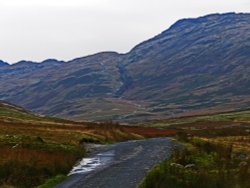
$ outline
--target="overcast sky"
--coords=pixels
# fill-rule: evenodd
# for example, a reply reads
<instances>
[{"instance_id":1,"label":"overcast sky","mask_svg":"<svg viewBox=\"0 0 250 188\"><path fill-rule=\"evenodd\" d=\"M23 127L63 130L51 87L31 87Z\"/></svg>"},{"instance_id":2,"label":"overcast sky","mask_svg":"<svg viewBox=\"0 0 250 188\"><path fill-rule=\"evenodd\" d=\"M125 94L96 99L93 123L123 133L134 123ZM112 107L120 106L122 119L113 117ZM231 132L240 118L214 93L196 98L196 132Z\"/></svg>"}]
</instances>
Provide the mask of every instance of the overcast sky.
<instances>
[{"instance_id":1,"label":"overcast sky","mask_svg":"<svg viewBox=\"0 0 250 188\"><path fill-rule=\"evenodd\" d=\"M156 35L166 29L176 21L182 18L197 17L212 13L237 12L250 12L250 0L0 0L0 59L13 63L22 60L26 60L41 61L48 58L55 58L63 60L68 60L102 51L115 51L123 53L128 51L137 44Z\"/></svg>"}]
</instances>

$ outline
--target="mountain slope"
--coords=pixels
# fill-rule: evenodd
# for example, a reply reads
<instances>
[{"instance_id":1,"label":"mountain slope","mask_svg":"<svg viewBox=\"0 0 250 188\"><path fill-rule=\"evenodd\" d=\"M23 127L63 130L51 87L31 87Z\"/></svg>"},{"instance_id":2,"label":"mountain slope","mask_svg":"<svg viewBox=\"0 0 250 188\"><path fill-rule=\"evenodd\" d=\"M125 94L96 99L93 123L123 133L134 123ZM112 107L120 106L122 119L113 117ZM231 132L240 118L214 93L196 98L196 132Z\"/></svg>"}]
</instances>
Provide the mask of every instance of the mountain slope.
<instances>
[{"instance_id":1,"label":"mountain slope","mask_svg":"<svg viewBox=\"0 0 250 188\"><path fill-rule=\"evenodd\" d=\"M222 15L216 14L196 19L187 19L179 21L166 31L152 39L141 44L136 47L129 53L128 59L133 59L127 67L130 76L134 82L131 86L124 94L128 98L133 100L142 99L156 102L155 108L167 111L177 110L181 112L185 110L190 110L213 106L220 104L225 104L236 103L235 99L241 101L243 106L245 98L249 102L250 86L250 79L249 75L250 71L250 14L228 14ZM179 104L182 107L178 108Z\"/></svg>"},{"instance_id":2,"label":"mountain slope","mask_svg":"<svg viewBox=\"0 0 250 188\"><path fill-rule=\"evenodd\" d=\"M68 62L46 61L39 64L31 62L22 62L9 66L0 67L0 98L10 101L43 114L80 120L87 119L91 120L112 119L123 121L138 121L149 119L165 118L173 115L188 115L247 108L250 103L250 49L250 14L215 14L195 19L185 19L177 22L167 30L155 37L138 45L126 54L120 54L113 52L105 52L73 60Z\"/></svg>"}]
</instances>

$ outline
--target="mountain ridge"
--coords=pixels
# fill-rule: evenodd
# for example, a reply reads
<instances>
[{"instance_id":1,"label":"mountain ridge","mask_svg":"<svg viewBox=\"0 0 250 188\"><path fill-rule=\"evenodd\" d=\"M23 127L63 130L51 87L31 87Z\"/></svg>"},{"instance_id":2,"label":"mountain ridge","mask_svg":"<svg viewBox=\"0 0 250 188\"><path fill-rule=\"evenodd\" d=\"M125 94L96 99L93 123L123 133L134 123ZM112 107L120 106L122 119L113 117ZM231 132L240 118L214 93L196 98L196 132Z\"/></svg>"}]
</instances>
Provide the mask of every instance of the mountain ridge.
<instances>
[{"instance_id":1,"label":"mountain ridge","mask_svg":"<svg viewBox=\"0 0 250 188\"><path fill-rule=\"evenodd\" d=\"M8 63L10 65L14 65L23 61L28 62L38 63L39 64L44 62L48 60L53 60L63 62L69 62L74 61L74 60L88 57L97 55L103 53L114 53L122 55L125 55L132 51L135 48L141 44L151 40L167 31L171 29L180 23L187 21L194 21L198 19L201 19L209 17L217 16L234 15L250 15L250 13L246 12L229 12L225 13L216 13L208 14L203 16L197 17L193 17L180 19L178 20L168 28L162 32L149 39L142 42L138 44L127 52L126 53L122 53L115 51L103 51L90 54L87 55L74 58L71 59L67 61L65 60L59 60L55 58L43 59L45 60L40 61L26 60L24 59L11 64L10 64L7 62L4 63ZM4 62L5 61L0 60L2 62Z\"/></svg>"},{"instance_id":2,"label":"mountain ridge","mask_svg":"<svg viewBox=\"0 0 250 188\"><path fill-rule=\"evenodd\" d=\"M15 65L0 67L0 99L8 100L43 114L80 120L86 119L91 120L113 119L120 121L140 121L150 119L165 118L169 116L190 114L230 110L246 108L250 103L249 77L247 76L250 72L249 62L250 54L250 27L250 14L225 13L227 14L214 14L197 18L185 19L178 21L160 34L135 46L128 53L122 54L115 52L102 52L84 57L77 58L66 62L55 63L37 64L30 66L19 67Z\"/></svg>"}]
</instances>

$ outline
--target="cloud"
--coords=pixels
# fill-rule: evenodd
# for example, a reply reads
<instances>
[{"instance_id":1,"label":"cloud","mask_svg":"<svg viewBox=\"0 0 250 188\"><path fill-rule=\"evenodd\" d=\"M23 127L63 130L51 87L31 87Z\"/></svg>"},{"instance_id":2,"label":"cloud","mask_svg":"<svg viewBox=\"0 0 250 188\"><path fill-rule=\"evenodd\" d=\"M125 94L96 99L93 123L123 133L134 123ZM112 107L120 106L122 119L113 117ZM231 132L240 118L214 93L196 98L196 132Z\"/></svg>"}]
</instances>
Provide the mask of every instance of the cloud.
<instances>
[{"instance_id":1,"label":"cloud","mask_svg":"<svg viewBox=\"0 0 250 188\"><path fill-rule=\"evenodd\" d=\"M127 52L136 44L153 36L168 28L172 24L179 19L189 17L196 17L217 12L250 12L249 0L211 0L207 1L195 0L125 0L25 0L1 0L0 13L1 34L0 37L1 46L0 53L0 58L10 62L15 62L22 59L26 59L40 61L47 58L56 58L68 60L77 57L101 51L112 50L120 52Z\"/></svg>"}]
</instances>

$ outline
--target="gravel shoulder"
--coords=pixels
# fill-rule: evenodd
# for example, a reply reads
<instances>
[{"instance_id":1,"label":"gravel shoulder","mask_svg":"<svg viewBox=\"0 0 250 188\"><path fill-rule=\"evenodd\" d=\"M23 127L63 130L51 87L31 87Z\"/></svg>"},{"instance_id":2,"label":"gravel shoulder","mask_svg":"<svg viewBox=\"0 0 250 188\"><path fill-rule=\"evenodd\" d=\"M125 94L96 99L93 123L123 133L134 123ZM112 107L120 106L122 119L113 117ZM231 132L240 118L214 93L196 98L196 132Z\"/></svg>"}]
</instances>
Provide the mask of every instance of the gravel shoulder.
<instances>
[{"instance_id":1,"label":"gravel shoulder","mask_svg":"<svg viewBox=\"0 0 250 188\"><path fill-rule=\"evenodd\" d=\"M131 141L125 142L99 147L91 154L90 158L92 157L98 160L101 165L95 168L90 171L83 172L70 175L68 179L55 187L58 188L136 188L140 183L150 169L158 163L169 157L173 148L174 148L175 144L171 139L167 138L154 138L145 140ZM77 168L76 172L81 169Z\"/></svg>"}]
</instances>

